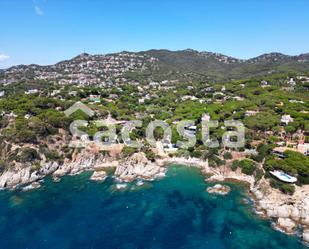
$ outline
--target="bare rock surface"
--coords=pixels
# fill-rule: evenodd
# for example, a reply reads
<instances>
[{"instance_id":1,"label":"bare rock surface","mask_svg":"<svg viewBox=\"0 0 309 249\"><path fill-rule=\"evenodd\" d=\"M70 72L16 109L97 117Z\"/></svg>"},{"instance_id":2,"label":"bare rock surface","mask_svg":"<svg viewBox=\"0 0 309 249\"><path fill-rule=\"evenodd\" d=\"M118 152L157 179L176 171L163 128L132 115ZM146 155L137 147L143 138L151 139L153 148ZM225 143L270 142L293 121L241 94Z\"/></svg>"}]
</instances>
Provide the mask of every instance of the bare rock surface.
<instances>
[{"instance_id":1,"label":"bare rock surface","mask_svg":"<svg viewBox=\"0 0 309 249\"><path fill-rule=\"evenodd\" d=\"M165 175L166 169L167 168L161 167L159 165L148 160L146 156L143 152L139 152L134 154L124 162L122 163L116 168L115 175L118 179L127 182L131 182L138 178L148 180L154 180L155 178L162 177Z\"/></svg>"},{"instance_id":2,"label":"bare rock surface","mask_svg":"<svg viewBox=\"0 0 309 249\"><path fill-rule=\"evenodd\" d=\"M105 171L95 171L90 178L90 180L102 182L107 178L107 175Z\"/></svg>"},{"instance_id":3,"label":"bare rock surface","mask_svg":"<svg viewBox=\"0 0 309 249\"><path fill-rule=\"evenodd\" d=\"M230 187L219 184L216 184L216 185L212 187L208 187L207 190L208 193L212 194L227 195L230 191L231 190Z\"/></svg>"}]
</instances>

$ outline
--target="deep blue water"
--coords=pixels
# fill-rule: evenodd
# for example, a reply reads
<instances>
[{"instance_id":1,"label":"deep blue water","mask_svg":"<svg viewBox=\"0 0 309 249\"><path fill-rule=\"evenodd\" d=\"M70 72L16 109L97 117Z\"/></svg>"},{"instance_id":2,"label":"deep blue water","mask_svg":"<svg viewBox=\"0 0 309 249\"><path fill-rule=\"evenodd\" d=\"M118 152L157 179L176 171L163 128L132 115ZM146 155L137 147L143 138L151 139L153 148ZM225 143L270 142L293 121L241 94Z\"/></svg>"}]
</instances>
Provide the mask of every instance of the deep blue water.
<instances>
[{"instance_id":1,"label":"deep blue water","mask_svg":"<svg viewBox=\"0 0 309 249\"><path fill-rule=\"evenodd\" d=\"M131 183L126 190L116 190L114 181L110 178L103 183L89 182L89 173L71 177L64 177L60 183L54 183L50 180L46 180L41 189L25 192L0 192L0 249L18 249L22 248L37 249L93 249L97 248L110 249L201 249L230 249L302 249L307 248L299 242L298 238L285 235L272 229L269 222L261 219L253 214L251 205L245 203L246 195L243 187L231 183L232 191L228 196L222 197L209 195L205 190L208 185L198 171L184 167L171 167L167 177L162 180L144 185L139 187Z\"/></svg>"}]
</instances>

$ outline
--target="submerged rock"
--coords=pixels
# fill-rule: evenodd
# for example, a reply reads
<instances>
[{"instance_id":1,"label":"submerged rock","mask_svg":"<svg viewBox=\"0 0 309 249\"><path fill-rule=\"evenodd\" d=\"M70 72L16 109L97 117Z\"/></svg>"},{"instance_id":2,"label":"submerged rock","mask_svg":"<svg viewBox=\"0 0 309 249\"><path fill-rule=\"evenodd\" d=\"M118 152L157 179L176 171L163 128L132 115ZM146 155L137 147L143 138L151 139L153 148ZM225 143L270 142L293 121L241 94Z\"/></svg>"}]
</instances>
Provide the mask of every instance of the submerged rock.
<instances>
[{"instance_id":1,"label":"submerged rock","mask_svg":"<svg viewBox=\"0 0 309 249\"><path fill-rule=\"evenodd\" d=\"M212 194L227 195L230 191L231 190L230 187L219 184L216 184L216 185L212 187L208 187L207 190L208 193Z\"/></svg>"},{"instance_id":2,"label":"submerged rock","mask_svg":"<svg viewBox=\"0 0 309 249\"><path fill-rule=\"evenodd\" d=\"M31 183L31 184L27 186L22 189L24 191L28 191L42 187L41 186L41 184L37 182L35 182Z\"/></svg>"}]
</instances>

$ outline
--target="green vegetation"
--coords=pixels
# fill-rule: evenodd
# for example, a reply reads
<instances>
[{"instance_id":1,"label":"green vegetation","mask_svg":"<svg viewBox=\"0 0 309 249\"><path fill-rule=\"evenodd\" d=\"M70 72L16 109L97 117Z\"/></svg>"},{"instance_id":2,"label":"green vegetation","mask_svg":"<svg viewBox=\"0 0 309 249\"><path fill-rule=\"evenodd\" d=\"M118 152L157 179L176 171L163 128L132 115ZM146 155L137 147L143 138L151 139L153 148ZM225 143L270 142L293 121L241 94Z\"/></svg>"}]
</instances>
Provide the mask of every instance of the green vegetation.
<instances>
[{"instance_id":1,"label":"green vegetation","mask_svg":"<svg viewBox=\"0 0 309 249\"><path fill-rule=\"evenodd\" d=\"M0 90L6 90L6 97L0 99L0 131L1 151L5 151L0 158L0 173L7 169L15 161L28 161L36 165L40 158L37 152L43 154L47 160L61 162L66 158L72 158L73 150L67 145L72 137L68 132L70 123L74 120L87 120L88 126L78 128L86 132L91 140L96 132L105 130L107 127L97 127L95 121L109 116L119 121L141 120L143 125L130 131L130 139L143 141L146 145L141 151L145 152L148 159L154 161L156 157L148 143L144 140L147 126L153 120L163 120L172 127L171 143L175 145L178 140L187 141L176 130L177 123L182 120L192 120L197 127L197 141L195 146L185 150L179 148L175 156L208 159L210 167L218 167L232 159L232 151L242 152L246 149L257 150L257 155L248 155L246 159L233 162L231 168L235 171L239 168L244 174L251 175L258 181L264 176L264 172L258 165L263 164L266 176L270 176L268 172L275 169L281 170L298 177L298 184L309 184L309 158L299 153L286 152L284 160L271 155L272 149L287 140L297 142L302 138L309 143L309 123L308 114L309 108L308 83L297 80L296 86L291 90L285 89L290 87L287 82L291 78L297 79L299 72L294 71L288 73L264 74L264 68L259 68L257 73L244 80L232 80L215 76L221 72L215 64L208 75L203 74L204 66L194 59L194 52L187 51L162 61L170 66L164 69L160 68L157 73L136 71L125 73L128 81L124 83L115 83L110 87L94 86L55 85L49 82L41 82L40 88L36 83L15 84L0 86ZM241 120L246 126L246 143L244 148L235 149L217 148L209 148L203 144L201 132L201 117L206 113L210 114L212 120L218 120L218 127L210 128L210 137L221 143L221 137L228 129L223 123L227 120ZM96 112L92 118L79 111L67 118L63 112L77 101L81 101ZM287 193L293 193L292 187L271 178L273 186ZM283 114L290 115L294 120L284 127L279 124ZM140 150L124 147L121 156L125 158ZM11 148L4 148L7 144L11 146L17 144L24 148L38 148L24 151L20 149L9 153ZM231 74L248 75L245 71L226 65ZM170 80L156 88L149 85L150 81L160 81ZM40 90L38 94L26 95L23 92L34 87ZM156 128L155 138L160 140L163 136L162 128ZM94 103L89 95L96 95L101 103ZM263 88L260 83L265 79L270 85ZM167 56L168 52L160 51L161 57ZM54 89L58 92L55 96L50 96ZM116 125L118 134L121 130L121 125ZM183 64L187 58L191 58L187 65ZM117 142L123 142L119 135ZM191 70L184 70L186 66ZM175 71L180 66L181 70ZM145 100L140 102L141 97Z\"/></svg>"},{"instance_id":2,"label":"green vegetation","mask_svg":"<svg viewBox=\"0 0 309 249\"><path fill-rule=\"evenodd\" d=\"M247 159L243 159L245 160L235 161L234 161L232 165L232 169L235 170L238 168L240 168L242 172L243 173L249 175L253 175L256 169L256 165L254 161Z\"/></svg>"},{"instance_id":3,"label":"green vegetation","mask_svg":"<svg viewBox=\"0 0 309 249\"><path fill-rule=\"evenodd\" d=\"M270 182L271 186L274 188L278 189L284 193L288 194L292 194L291 195L295 192L295 187L292 185L280 182L280 181L275 179L271 179Z\"/></svg>"},{"instance_id":4,"label":"green vegetation","mask_svg":"<svg viewBox=\"0 0 309 249\"><path fill-rule=\"evenodd\" d=\"M269 171L276 169L277 170L282 170L292 175L298 176L298 180L300 184L309 184L309 158L305 156L300 153L292 151L286 151L285 154L285 158L283 159L278 159L272 156L268 157L264 165L264 170Z\"/></svg>"}]
</instances>

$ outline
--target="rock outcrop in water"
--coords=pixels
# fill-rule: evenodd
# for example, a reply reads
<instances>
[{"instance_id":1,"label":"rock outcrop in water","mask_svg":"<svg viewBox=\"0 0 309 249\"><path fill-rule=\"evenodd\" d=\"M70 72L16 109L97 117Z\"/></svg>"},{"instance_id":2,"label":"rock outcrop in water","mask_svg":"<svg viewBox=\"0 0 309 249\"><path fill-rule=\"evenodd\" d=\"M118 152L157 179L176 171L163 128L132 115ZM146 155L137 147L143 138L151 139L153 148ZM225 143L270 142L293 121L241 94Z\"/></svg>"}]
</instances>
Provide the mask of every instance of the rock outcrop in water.
<instances>
[{"instance_id":1,"label":"rock outcrop in water","mask_svg":"<svg viewBox=\"0 0 309 249\"><path fill-rule=\"evenodd\" d=\"M303 231L303 236L302 234L303 241L309 245L309 229L307 229Z\"/></svg>"},{"instance_id":2,"label":"rock outcrop in water","mask_svg":"<svg viewBox=\"0 0 309 249\"><path fill-rule=\"evenodd\" d=\"M227 195L230 191L231 190L230 187L219 184L216 184L216 185L212 187L208 187L207 190L208 193L212 194Z\"/></svg>"},{"instance_id":3,"label":"rock outcrop in water","mask_svg":"<svg viewBox=\"0 0 309 249\"><path fill-rule=\"evenodd\" d=\"M115 176L120 180L127 182L129 182L133 181L138 178L148 180L152 180L156 178L165 176L166 168L162 167L161 167L157 164L148 160L145 154L146 153L141 152L140 153L136 153L134 154L124 162L117 167L115 172Z\"/></svg>"},{"instance_id":4,"label":"rock outcrop in water","mask_svg":"<svg viewBox=\"0 0 309 249\"><path fill-rule=\"evenodd\" d=\"M107 173L104 171L95 171L90 178L90 180L102 182L107 178Z\"/></svg>"}]
</instances>

